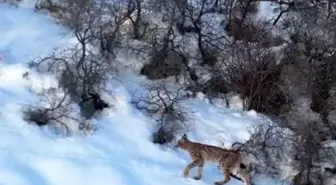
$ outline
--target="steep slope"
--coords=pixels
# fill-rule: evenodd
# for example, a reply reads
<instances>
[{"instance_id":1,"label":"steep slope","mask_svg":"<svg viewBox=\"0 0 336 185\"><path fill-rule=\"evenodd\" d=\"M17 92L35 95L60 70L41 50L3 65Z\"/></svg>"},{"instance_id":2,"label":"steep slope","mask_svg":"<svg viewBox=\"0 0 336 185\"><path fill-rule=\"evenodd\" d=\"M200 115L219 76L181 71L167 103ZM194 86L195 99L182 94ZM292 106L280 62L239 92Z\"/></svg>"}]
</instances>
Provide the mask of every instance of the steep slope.
<instances>
[{"instance_id":1,"label":"steep slope","mask_svg":"<svg viewBox=\"0 0 336 185\"><path fill-rule=\"evenodd\" d=\"M0 128L0 184L9 185L102 185L163 185L167 184L191 185L212 184L216 180L223 178L215 165L205 165L204 178L201 182L182 178L181 172L189 160L184 152L178 150L174 150L157 146L150 141L151 126L153 121L129 105L130 97L129 87L137 83L138 78L126 75L128 83L111 82L114 88L114 108L104 112L104 116L95 122L101 126L97 133L90 136L75 135L70 137L57 136L47 129L40 129L23 121L20 111L21 104L34 100L34 96L26 88L38 89L57 84L51 77L38 75L33 71L29 81L22 78L23 73L28 70L25 64L29 59L48 52L53 48L68 43L70 38L56 25L48 18L32 11L30 4L18 9L4 5L0 5L0 31L2 38L0 42L1 69L0 84L1 111ZM246 131L247 127L258 123L261 119L253 112L243 112L235 110L218 109L200 99L190 101L189 105L196 113L194 126L189 134L192 139L205 143L219 145L222 140L227 147L233 142L247 139L248 135ZM263 177L259 177L254 179L256 185L275 185L277 181ZM232 179L227 185L238 185L242 183ZM134 80L131 84L130 79Z\"/></svg>"}]
</instances>

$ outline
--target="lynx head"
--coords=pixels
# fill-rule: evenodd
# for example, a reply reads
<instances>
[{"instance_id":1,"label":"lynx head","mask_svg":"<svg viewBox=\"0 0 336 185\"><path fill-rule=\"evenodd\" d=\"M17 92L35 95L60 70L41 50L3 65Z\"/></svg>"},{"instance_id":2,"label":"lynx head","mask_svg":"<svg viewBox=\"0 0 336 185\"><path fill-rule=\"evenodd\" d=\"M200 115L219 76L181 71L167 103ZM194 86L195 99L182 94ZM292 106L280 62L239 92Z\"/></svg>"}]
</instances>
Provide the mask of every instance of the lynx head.
<instances>
[{"instance_id":1,"label":"lynx head","mask_svg":"<svg viewBox=\"0 0 336 185\"><path fill-rule=\"evenodd\" d=\"M175 146L182 148L182 149L186 148L187 145L189 141L186 134L185 134L177 141L177 145Z\"/></svg>"}]
</instances>

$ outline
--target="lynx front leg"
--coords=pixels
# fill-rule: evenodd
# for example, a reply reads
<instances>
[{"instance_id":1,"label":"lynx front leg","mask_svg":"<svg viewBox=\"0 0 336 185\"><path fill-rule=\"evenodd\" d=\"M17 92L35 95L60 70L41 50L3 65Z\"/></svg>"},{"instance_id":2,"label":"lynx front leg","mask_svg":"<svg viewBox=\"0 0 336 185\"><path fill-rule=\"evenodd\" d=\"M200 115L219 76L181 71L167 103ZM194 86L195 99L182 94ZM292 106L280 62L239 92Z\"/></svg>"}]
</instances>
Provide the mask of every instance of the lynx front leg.
<instances>
[{"instance_id":1,"label":"lynx front leg","mask_svg":"<svg viewBox=\"0 0 336 185\"><path fill-rule=\"evenodd\" d=\"M197 161L194 161L192 162L186 166L186 169L185 167L183 175L186 179L186 176L187 178L191 169L197 166Z\"/></svg>"},{"instance_id":2,"label":"lynx front leg","mask_svg":"<svg viewBox=\"0 0 336 185\"><path fill-rule=\"evenodd\" d=\"M198 172L197 176L193 177L195 180L200 180L202 177L203 168L204 164L204 161L200 161L197 163L198 167Z\"/></svg>"}]
</instances>

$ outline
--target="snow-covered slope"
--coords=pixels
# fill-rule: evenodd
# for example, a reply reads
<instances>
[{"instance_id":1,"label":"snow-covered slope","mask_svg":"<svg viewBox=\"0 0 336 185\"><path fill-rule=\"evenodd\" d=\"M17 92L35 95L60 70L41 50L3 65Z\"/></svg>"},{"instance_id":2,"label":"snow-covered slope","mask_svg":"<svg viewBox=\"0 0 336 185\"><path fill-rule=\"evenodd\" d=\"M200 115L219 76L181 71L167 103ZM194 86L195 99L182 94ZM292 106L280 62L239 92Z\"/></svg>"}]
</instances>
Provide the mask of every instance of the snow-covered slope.
<instances>
[{"instance_id":1,"label":"snow-covered slope","mask_svg":"<svg viewBox=\"0 0 336 185\"><path fill-rule=\"evenodd\" d=\"M29 81L22 78L23 73L28 70L25 63L34 57L46 54L54 48L67 43L70 39L61 28L54 24L51 19L32 10L30 4L26 4L25 6L17 9L6 5L0 5L0 74L0 113L0 185L7 185L161 185L192 185L211 184L215 181L223 178L215 165L205 165L204 179L198 181L182 178L182 170L189 161L188 157L183 151L164 148L154 144L150 141L150 137L153 121L131 106L129 87L134 84L112 82L115 96L114 109L107 110L100 119L95 121L101 126L97 132L89 136L76 135L69 137L58 136L46 129L42 129L28 124L21 119L20 111L21 105L35 99L34 97L26 88L38 89L56 84L51 77L31 73ZM217 108L200 99L191 101L188 105L196 112L195 117L196 122L189 134L191 139L204 143L218 145L223 141L225 146L229 146L233 141L241 141L248 138L246 128L254 124L258 124L261 120L256 113ZM275 180L264 177L255 177L253 180L256 185L270 185L281 184ZM227 185L239 185L243 183L233 179ZM139 79L129 75L127 80L133 79L136 84Z\"/></svg>"}]
</instances>

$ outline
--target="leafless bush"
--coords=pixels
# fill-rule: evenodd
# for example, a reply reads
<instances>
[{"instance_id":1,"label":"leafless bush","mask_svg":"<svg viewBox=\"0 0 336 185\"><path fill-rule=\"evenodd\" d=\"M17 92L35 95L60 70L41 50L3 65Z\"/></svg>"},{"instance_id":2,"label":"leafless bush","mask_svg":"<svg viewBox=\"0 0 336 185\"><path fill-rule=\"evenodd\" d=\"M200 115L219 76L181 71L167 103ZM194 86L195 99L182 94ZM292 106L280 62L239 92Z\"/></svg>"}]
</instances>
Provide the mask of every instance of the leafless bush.
<instances>
[{"instance_id":1,"label":"leafless bush","mask_svg":"<svg viewBox=\"0 0 336 185\"><path fill-rule=\"evenodd\" d=\"M277 65L276 62L275 57L272 51L248 45L233 45L229 52L224 56L228 56L223 61L222 75L227 82L229 89L240 94L243 98L247 100L247 104L246 107L248 110L253 109L259 112L268 114L277 115L279 114L284 105L288 105L289 101L286 93L282 87L282 83L280 79L281 65Z\"/></svg>"},{"instance_id":2,"label":"leafless bush","mask_svg":"<svg viewBox=\"0 0 336 185\"><path fill-rule=\"evenodd\" d=\"M17 7L20 2L22 2L22 0L0 0L0 3L7 3L16 7Z\"/></svg>"},{"instance_id":3,"label":"leafless bush","mask_svg":"<svg viewBox=\"0 0 336 185\"><path fill-rule=\"evenodd\" d=\"M330 135L331 130L326 126L321 118L317 116L298 115L294 114L292 117L288 117L287 120L288 124L291 128L297 135L297 136L293 142L294 143L293 158L294 160L293 165L299 173L295 175L294 180L296 184L312 184L317 185L328 184L327 181L331 178L335 178L329 172L330 169L334 169L336 165L336 158L335 147L327 143L334 142L333 138ZM319 115L316 112L315 115Z\"/></svg>"},{"instance_id":4,"label":"leafless bush","mask_svg":"<svg viewBox=\"0 0 336 185\"><path fill-rule=\"evenodd\" d=\"M243 24L238 18L234 18L226 25L225 29L227 32L228 36L232 37L235 41L252 42L257 43L261 46L268 48L275 46L279 46L284 43L284 41L281 37L272 35L272 30L271 28L267 28L267 24L263 23L262 21L250 20L245 20Z\"/></svg>"},{"instance_id":5,"label":"leafless bush","mask_svg":"<svg viewBox=\"0 0 336 185\"><path fill-rule=\"evenodd\" d=\"M145 35L146 31L148 25L146 24L145 23L142 16L143 12L144 0L126 0L128 1L127 8L128 13L126 14L132 25L132 38L135 39L141 39Z\"/></svg>"},{"instance_id":6,"label":"leafless bush","mask_svg":"<svg viewBox=\"0 0 336 185\"><path fill-rule=\"evenodd\" d=\"M245 153L248 158L252 159L252 167L254 172L259 173L265 173L274 175L278 177L286 172L290 177L294 185L307 185L305 184L320 185L325 184L332 176L327 174L332 173L334 168L330 168L330 166L335 166L335 149L322 143L319 125L315 122L307 122L301 123L295 127L290 126L288 123L281 123L281 125L288 125L285 127L280 127L278 123L271 123L270 121L264 120L264 122L252 128L250 132L251 136L249 140L244 143L235 142L232 147ZM290 174L281 167L290 166L292 174Z\"/></svg>"},{"instance_id":7,"label":"leafless bush","mask_svg":"<svg viewBox=\"0 0 336 185\"><path fill-rule=\"evenodd\" d=\"M149 47L143 50L149 57L149 62L144 65L140 73L147 76L151 79L162 79L170 76L186 78L186 81L196 84L199 78L196 72L196 64L191 64L190 60L196 61L203 66L212 66L218 61L217 57L220 52L220 50L224 48L228 42L224 32L217 29L220 27L220 20L214 23L213 15L218 12L218 3L210 0L190 1L164 1L149 1L146 7L152 7L156 13L160 12L160 17L162 14L162 25L150 25L147 31L147 40ZM190 44L196 42L198 47L199 53L193 52L189 52L190 48ZM161 10L159 11L155 10L156 8Z\"/></svg>"},{"instance_id":8,"label":"leafless bush","mask_svg":"<svg viewBox=\"0 0 336 185\"><path fill-rule=\"evenodd\" d=\"M108 108L111 106L106 102L104 101L98 93L90 92L86 95L82 96L82 98L81 102L79 102L80 111L82 116L87 119L88 119L94 116L94 114L98 111L102 111L106 108Z\"/></svg>"},{"instance_id":9,"label":"leafless bush","mask_svg":"<svg viewBox=\"0 0 336 185\"><path fill-rule=\"evenodd\" d=\"M181 60L184 60L179 55L175 53L171 53L166 55L165 57L163 53L154 53L149 63L144 64L144 65L141 69L140 74L145 75L150 79L154 80L157 79L163 79L171 76L176 77L181 74L182 66L183 66Z\"/></svg>"},{"instance_id":10,"label":"leafless bush","mask_svg":"<svg viewBox=\"0 0 336 185\"><path fill-rule=\"evenodd\" d=\"M295 158L294 158L297 162L296 166L300 172L295 176L295 183L300 185L301 184L309 184L320 185L325 184L325 179L324 174L321 170L321 166L315 164L320 164L320 162L324 161L324 157L329 158L328 153L324 153L327 151L323 147L321 143L321 135L319 131L318 124L313 122L307 122L304 127L297 127L296 129L300 137L297 138L295 148L296 148L295 153ZM331 154L334 155L335 153Z\"/></svg>"},{"instance_id":11,"label":"leafless bush","mask_svg":"<svg viewBox=\"0 0 336 185\"><path fill-rule=\"evenodd\" d=\"M63 12L63 17L59 17L60 22L72 30L78 42L77 44L61 51L55 51L48 56L43 58L39 58L31 62L31 66L41 72L50 72L57 76L60 85L71 98L74 102L79 104L83 116L89 118L94 114L95 110L100 110L108 107L107 103L101 100L100 94L104 88L107 79L113 75L114 70L113 61L115 45L113 44L119 39L119 28L126 19L127 12L124 8L125 4L110 3L102 1L91 1L65 0L58 3ZM94 100L91 103L85 100ZM97 101L102 102L97 106ZM91 96L93 92L96 96Z\"/></svg>"},{"instance_id":12,"label":"leafless bush","mask_svg":"<svg viewBox=\"0 0 336 185\"><path fill-rule=\"evenodd\" d=\"M114 58L118 47L120 47L122 36L121 30L123 29L125 22L129 19L137 25L140 20L140 17L133 21L133 15L136 10L133 6L135 6L132 0L126 1L113 1L91 0L85 0L81 1L77 0L63 0L55 2L51 0L41 0L40 4L47 7L45 9L53 12L55 8L59 13L56 17L61 24L71 29L82 47L82 50L88 50L89 46L94 46L100 49L101 54L109 60Z\"/></svg>"},{"instance_id":13,"label":"leafless bush","mask_svg":"<svg viewBox=\"0 0 336 185\"><path fill-rule=\"evenodd\" d=\"M166 26L158 25L151 26L147 31L148 36L147 41L150 45L147 49L149 58L149 62L143 66L141 73L147 76L151 79L161 79L173 76L176 80L180 77L187 81L197 82L198 78L194 68L190 66L189 60L192 58L188 51L190 38L186 38L181 35L182 23L180 23L181 19L185 19L185 14L182 15L181 12L184 12L183 8L186 8L182 2L172 1L159 1L157 2L151 2L154 3L147 6L163 6L159 9L163 9L161 13L162 15L162 20ZM207 62L210 63L216 60L210 57L215 55L206 55ZM210 53L211 51L206 49L205 47L204 52ZM183 5L179 6L181 2Z\"/></svg>"},{"instance_id":14,"label":"leafless bush","mask_svg":"<svg viewBox=\"0 0 336 185\"><path fill-rule=\"evenodd\" d=\"M186 99L186 98L183 92L183 88L179 88L175 90L175 88L164 84L156 84L148 87L148 93L145 97L135 98L132 102L137 109L143 110L157 121L158 125L158 129L153 135L153 143L165 144L171 142L174 138L176 134L187 129L188 125L188 121L191 120L191 111L187 111L185 106L183 106L182 101Z\"/></svg>"},{"instance_id":15,"label":"leafless bush","mask_svg":"<svg viewBox=\"0 0 336 185\"><path fill-rule=\"evenodd\" d=\"M173 1L178 11L179 18L176 22L176 27L181 35L192 34L196 41L200 56L198 59L202 65L214 65L217 61L216 53L227 46L229 42L227 37L223 31L219 31L220 25L220 21L216 22L213 21L212 16L216 13L220 13L219 2L212 1L206 0L199 0L195 1Z\"/></svg>"},{"instance_id":16,"label":"leafless bush","mask_svg":"<svg viewBox=\"0 0 336 185\"><path fill-rule=\"evenodd\" d=\"M50 88L39 93L41 98L40 105L38 106L27 105L23 107L24 120L28 122L33 123L39 126L53 125L57 127L61 126L60 131L62 131L62 128L65 129L66 133L69 134L75 129L83 130L87 131L91 131L96 130L94 126L86 120L76 116L76 107L71 102L66 94L61 95L55 91L58 91L54 88Z\"/></svg>"},{"instance_id":17,"label":"leafless bush","mask_svg":"<svg viewBox=\"0 0 336 185\"><path fill-rule=\"evenodd\" d=\"M82 54L83 51L82 48L71 48L59 53L54 52L54 53L47 57L36 60L31 62L31 66L41 72L50 72L57 76L58 81L59 79L59 84L64 90L66 94L70 97L72 101L79 104L82 111L82 115L86 115L86 117L90 115L92 116L94 112L88 114L86 109L81 105L86 105L92 108L97 111L101 109L96 109L95 100L90 104L81 104L81 102L85 102L88 97L91 97L89 93L97 93L98 99L96 100L101 100L99 94L104 88L105 83L108 78L110 74L110 67L108 63L103 62L103 60L93 53L89 53L84 56ZM108 107L106 102L100 104L104 108Z\"/></svg>"},{"instance_id":18,"label":"leafless bush","mask_svg":"<svg viewBox=\"0 0 336 185\"><path fill-rule=\"evenodd\" d=\"M59 2L58 2L51 0L37 0L35 4L35 11L47 11L52 16L56 18L60 18L64 12L62 11L63 9Z\"/></svg>"},{"instance_id":19,"label":"leafless bush","mask_svg":"<svg viewBox=\"0 0 336 185\"><path fill-rule=\"evenodd\" d=\"M229 101L226 96L226 93L228 93L230 89L229 90L227 82L222 76L218 75L218 77L215 73L215 75L203 83L198 83L194 85L187 86L185 90L190 91L192 96L195 97L198 92L201 92L209 99L210 103L213 103L213 98L219 98L223 99L226 103L226 107L229 107Z\"/></svg>"},{"instance_id":20,"label":"leafless bush","mask_svg":"<svg viewBox=\"0 0 336 185\"><path fill-rule=\"evenodd\" d=\"M143 75L145 75L151 79L161 79L173 76L178 77L176 76L180 75L184 67L184 63L187 63L186 59L184 56L177 52L179 50L176 38L177 37L176 33L171 26L167 28L159 28L159 27L151 29L147 32L151 33L151 37L148 41L151 47L146 50L150 50L148 51L150 60L142 68L140 72Z\"/></svg>"},{"instance_id":21,"label":"leafless bush","mask_svg":"<svg viewBox=\"0 0 336 185\"><path fill-rule=\"evenodd\" d=\"M249 140L244 143L235 142L232 147L243 152L252 159L254 159L252 163L252 167L255 173L265 173L277 176L279 177L281 170L280 165L285 165L286 160L291 157L291 151L293 144L293 139L296 135L292 131L287 128L280 127L276 124L269 121L270 120L265 119L262 123L257 125L253 127L250 131L251 136Z\"/></svg>"},{"instance_id":22,"label":"leafless bush","mask_svg":"<svg viewBox=\"0 0 336 185\"><path fill-rule=\"evenodd\" d=\"M319 114L323 123L322 127L334 133L335 128L333 122L330 118L330 112L335 109L335 104L331 93L334 88L336 78L334 61L336 57L335 49L335 11L332 10L335 8L335 3L331 1L313 1L309 3L305 1L290 1L284 10L287 15L283 20L279 22L286 30L291 42L287 46L286 51L291 51L285 53L285 62L293 64L299 70L305 72L300 76L300 80L293 85L303 87L301 91L305 96L311 100L310 107L311 110ZM330 133L323 131L328 138ZM298 91L294 87L292 91ZM293 99L297 99L297 97L293 97ZM290 79L289 75L287 78Z\"/></svg>"}]
</instances>

